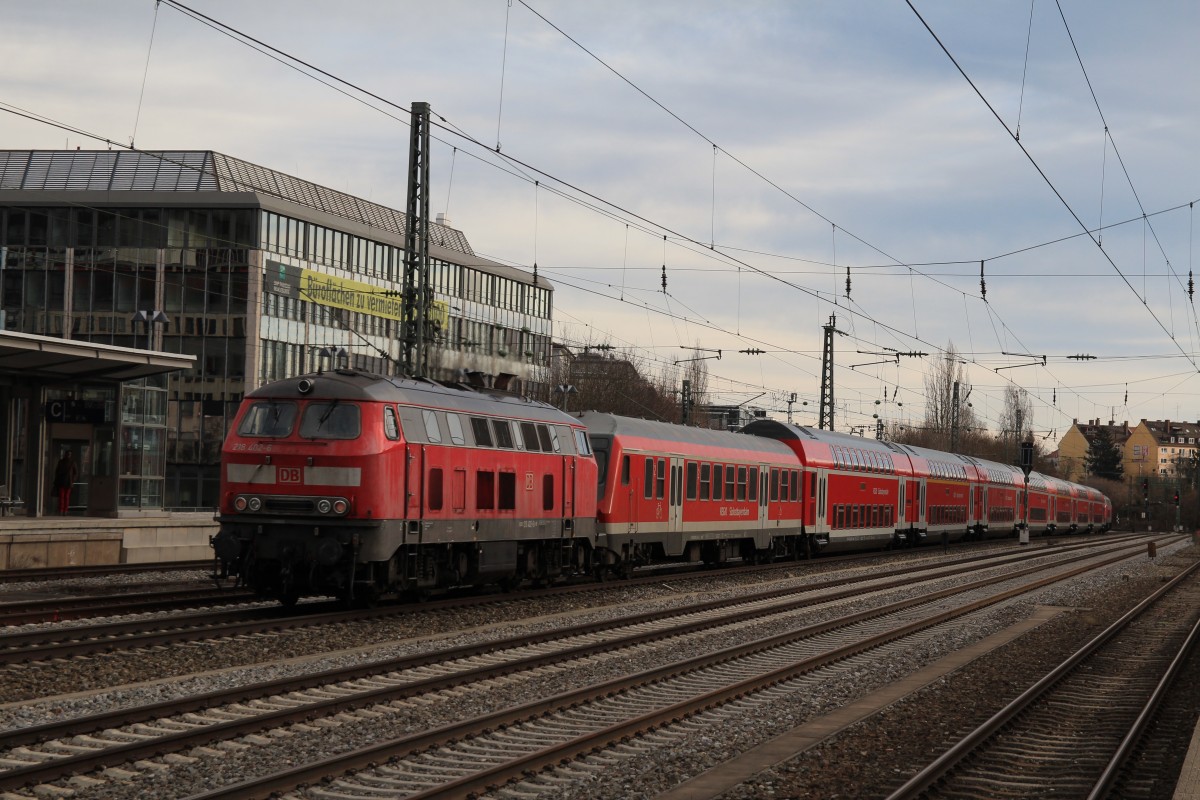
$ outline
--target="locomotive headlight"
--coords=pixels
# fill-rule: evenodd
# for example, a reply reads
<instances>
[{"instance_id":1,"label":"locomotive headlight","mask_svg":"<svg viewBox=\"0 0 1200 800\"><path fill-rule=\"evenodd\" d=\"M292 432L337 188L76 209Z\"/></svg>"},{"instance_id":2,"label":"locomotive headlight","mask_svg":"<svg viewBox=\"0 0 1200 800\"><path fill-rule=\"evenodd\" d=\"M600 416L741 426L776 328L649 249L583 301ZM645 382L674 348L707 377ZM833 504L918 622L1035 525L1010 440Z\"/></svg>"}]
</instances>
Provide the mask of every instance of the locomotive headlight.
<instances>
[{"instance_id":1,"label":"locomotive headlight","mask_svg":"<svg viewBox=\"0 0 1200 800\"><path fill-rule=\"evenodd\" d=\"M258 497L251 497L248 501L248 506L249 510L253 512L257 512L261 510L262 506L262 499Z\"/></svg>"},{"instance_id":2,"label":"locomotive headlight","mask_svg":"<svg viewBox=\"0 0 1200 800\"><path fill-rule=\"evenodd\" d=\"M247 500L245 496L238 495L234 500L233 505L235 510L240 512L246 510L247 506Z\"/></svg>"},{"instance_id":3,"label":"locomotive headlight","mask_svg":"<svg viewBox=\"0 0 1200 800\"><path fill-rule=\"evenodd\" d=\"M346 500L338 498L333 503L333 511L338 514L345 514L348 509L348 503Z\"/></svg>"},{"instance_id":4,"label":"locomotive headlight","mask_svg":"<svg viewBox=\"0 0 1200 800\"><path fill-rule=\"evenodd\" d=\"M320 499L317 504L317 509L319 513L324 514L330 513L332 506L331 502L327 499Z\"/></svg>"}]
</instances>

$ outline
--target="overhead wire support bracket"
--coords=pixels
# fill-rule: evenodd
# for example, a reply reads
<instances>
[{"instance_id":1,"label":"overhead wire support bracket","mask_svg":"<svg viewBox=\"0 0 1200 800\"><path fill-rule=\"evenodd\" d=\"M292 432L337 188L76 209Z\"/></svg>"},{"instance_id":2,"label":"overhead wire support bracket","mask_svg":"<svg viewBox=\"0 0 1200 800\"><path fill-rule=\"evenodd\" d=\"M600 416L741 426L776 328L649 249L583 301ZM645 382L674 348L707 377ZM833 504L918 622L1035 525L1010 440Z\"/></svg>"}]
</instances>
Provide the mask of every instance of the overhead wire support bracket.
<instances>
[{"instance_id":1,"label":"overhead wire support bracket","mask_svg":"<svg viewBox=\"0 0 1200 800\"><path fill-rule=\"evenodd\" d=\"M995 373L1001 371L999 370L1031 366L1047 366L1047 357L1043 355L1041 356L1030 356L1034 358L1040 358L1040 361L1036 361L1020 364L1003 366L994 368Z\"/></svg>"},{"instance_id":2,"label":"overhead wire support bracket","mask_svg":"<svg viewBox=\"0 0 1200 800\"><path fill-rule=\"evenodd\" d=\"M680 349L691 350L694 352L702 352L715 353L715 355L698 356L674 361L674 365L678 365L682 363L713 359L720 360L722 356L722 350L718 349L697 348L684 346L680 346Z\"/></svg>"}]
</instances>

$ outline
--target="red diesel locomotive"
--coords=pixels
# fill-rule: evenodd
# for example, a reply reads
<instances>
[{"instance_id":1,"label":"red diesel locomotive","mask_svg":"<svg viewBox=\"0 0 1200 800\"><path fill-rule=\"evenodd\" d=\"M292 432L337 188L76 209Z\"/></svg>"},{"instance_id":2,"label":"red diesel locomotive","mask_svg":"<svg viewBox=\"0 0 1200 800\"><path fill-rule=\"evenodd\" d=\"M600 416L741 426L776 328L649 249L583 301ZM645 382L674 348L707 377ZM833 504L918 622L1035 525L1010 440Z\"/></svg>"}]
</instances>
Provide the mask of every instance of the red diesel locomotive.
<instances>
[{"instance_id":1,"label":"red diesel locomotive","mask_svg":"<svg viewBox=\"0 0 1200 800\"><path fill-rule=\"evenodd\" d=\"M222 574L288 604L310 594L362 601L482 583L543 583L574 574L627 573L636 566L663 561L722 562L811 556L821 550L842 551L965 538L1009 536L1028 522L1032 533L1108 528L1112 504L1095 490L1032 473L1026 510L1024 475L1014 467L964 456L765 420L731 433L589 412L574 416L509 393L341 369L275 382L247 394L224 445L218 533L212 541Z\"/></svg>"},{"instance_id":2,"label":"red diesel locomotive","mask_svg":"<svg viewBox=\"0 0 1200 800\"><path fill-rule=\"evenodd\" d=\"M223 447L219 532L212 543L225 575L234 575L260 593L291 603L304 594L370 600L408 591L509 580L547 580L588 563L595 534L596 470L586 432L578 421L545 404L513 396L454 388L426 381L337 370L271 383L246 396Z\"/></svg>"}]
</instances>

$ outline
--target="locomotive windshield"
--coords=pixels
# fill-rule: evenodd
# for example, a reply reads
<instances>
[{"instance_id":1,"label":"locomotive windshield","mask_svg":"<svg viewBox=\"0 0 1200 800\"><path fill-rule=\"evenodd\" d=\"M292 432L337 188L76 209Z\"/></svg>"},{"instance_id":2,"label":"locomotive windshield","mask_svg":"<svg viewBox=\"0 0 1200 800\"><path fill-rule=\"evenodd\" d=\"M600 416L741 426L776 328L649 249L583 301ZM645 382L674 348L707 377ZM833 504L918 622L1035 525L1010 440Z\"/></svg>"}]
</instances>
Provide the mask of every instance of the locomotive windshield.
<instances>
[{"instance_id":1,"label":"locomotive windshield","mask_svg":"<svg viewBox=\"0 0 1200 800\"><path fill-rule=\"evenodd\" d=\"M310 403L304 410L300 427L300 436L304 438L341 439L356 439L361 433L361 420L360 407L355 404L343 404L335 400L331 402L320 402Z\"/></svg>"},{"instance_id":2,"label":"locomotive windshield","mask_svg":"<svg viewBox=\"0 0 1200 800\"><path fill-rule=\"evenodd\" d=\"M250 407L243 418L238 430L240 435L248 437L285 437L291 434L296 419L297 407L295 403L274 401L257 401Z\"/></svg>"}]
</instances>

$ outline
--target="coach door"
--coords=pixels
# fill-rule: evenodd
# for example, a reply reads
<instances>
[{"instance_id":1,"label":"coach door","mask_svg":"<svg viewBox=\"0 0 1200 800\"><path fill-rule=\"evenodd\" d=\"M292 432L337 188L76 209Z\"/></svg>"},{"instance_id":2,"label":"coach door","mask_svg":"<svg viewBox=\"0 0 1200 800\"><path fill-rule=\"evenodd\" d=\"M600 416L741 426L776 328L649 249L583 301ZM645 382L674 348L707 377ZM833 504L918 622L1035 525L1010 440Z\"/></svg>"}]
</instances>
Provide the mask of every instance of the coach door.
<instances>
[{"instance_id":1,"label":"coach door","mask_svg":"<svg viewBox=\"0 0 1200 800\"><path fill-rule=\"evenodd\" d=\"M760 465L758 472L758 509L759 523L758 527L762 529L766 528L769 517L769 481L770 467L766 465ZM801 496L803 487L798 487L798 497ZM799 480L802 473L798 473L797 479Z\"/></svg>"},{"instance_id":2,"label":"coach door","mask_svg":"<svg viewBox=\"0 0 1200 800\"><path fill-rule=\"evenodd\" d=\"M405 518L411 520L419 520L423 517L422 510L424 493L423 489L424 447L420 445L408 445L407 450L405 501L406 508Z\"/></svg>"},{"instance_id":3,"label":"coach door","mask_svg":"<svg viewBox=\"0 0 1200 800\"><path fill-rule=\"evenodd\" d=\"M682 458L672 457L670 461L670 471L668 492L669 506L668 512L669 516L669 531L673 532L682 530L683 477L684 471Z\"/></svg>"}]
</instances>

